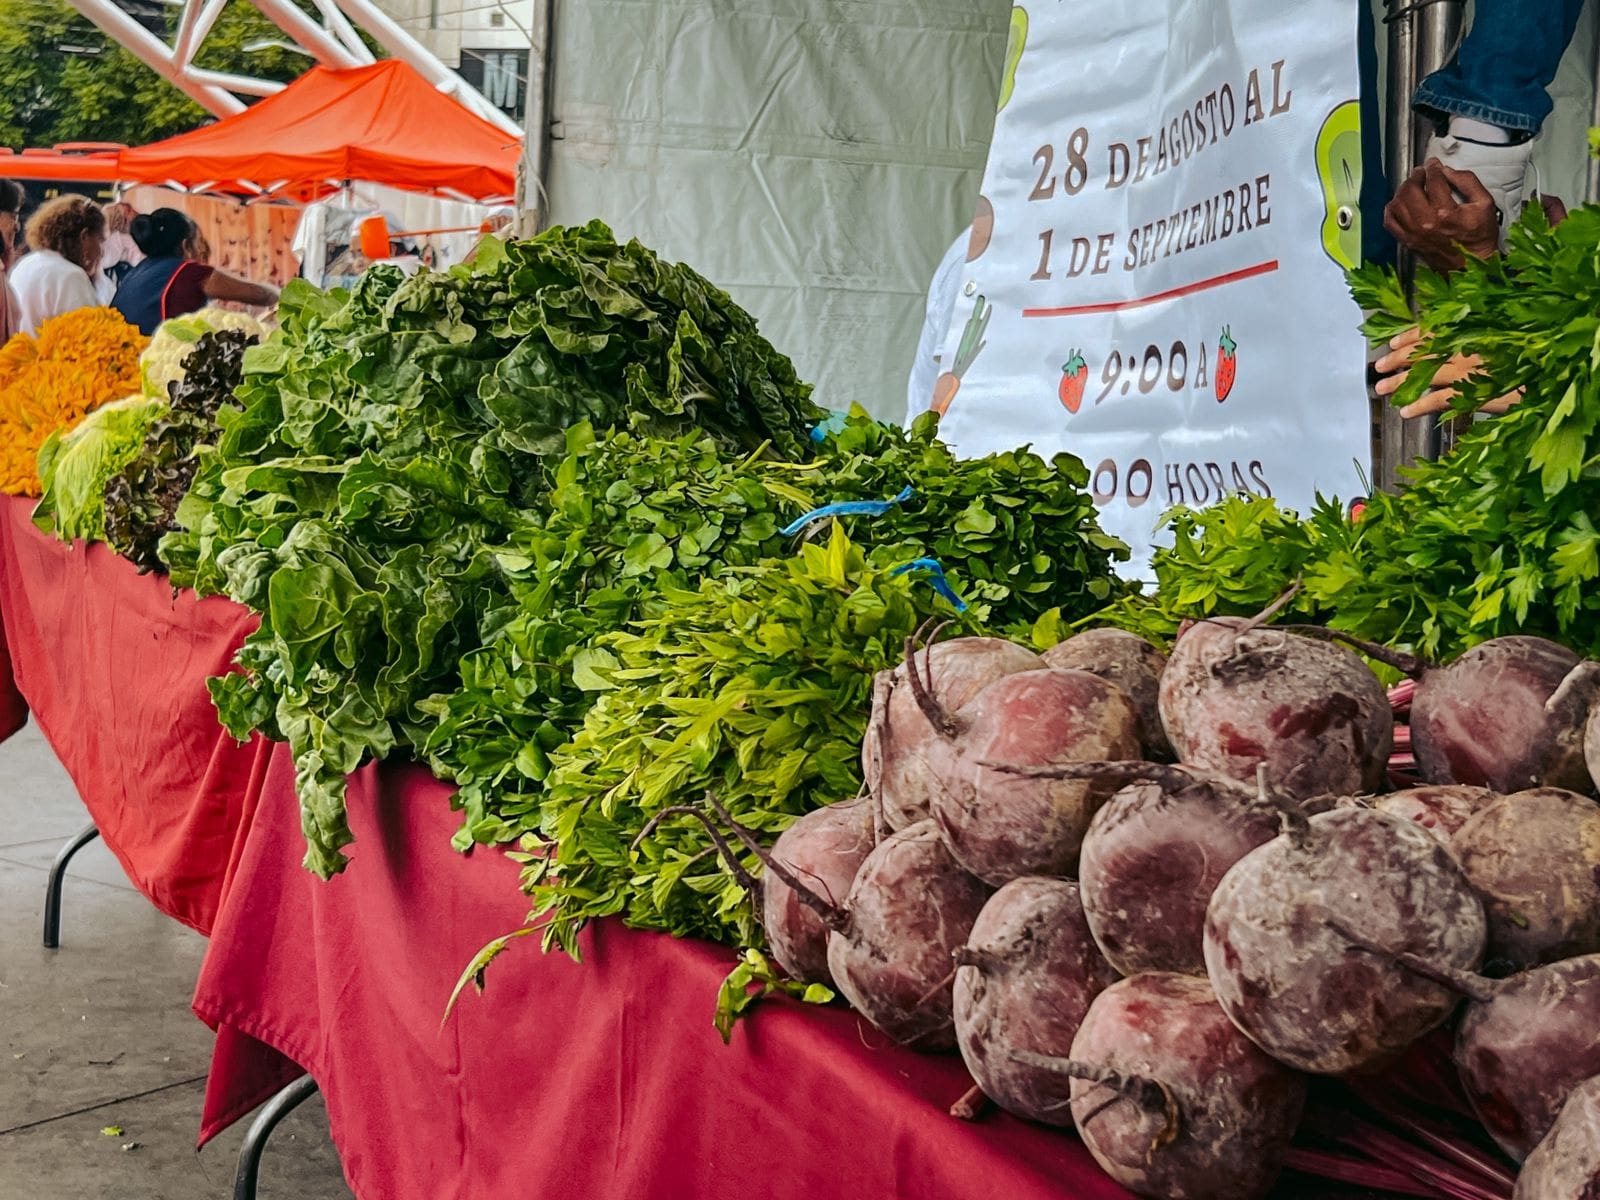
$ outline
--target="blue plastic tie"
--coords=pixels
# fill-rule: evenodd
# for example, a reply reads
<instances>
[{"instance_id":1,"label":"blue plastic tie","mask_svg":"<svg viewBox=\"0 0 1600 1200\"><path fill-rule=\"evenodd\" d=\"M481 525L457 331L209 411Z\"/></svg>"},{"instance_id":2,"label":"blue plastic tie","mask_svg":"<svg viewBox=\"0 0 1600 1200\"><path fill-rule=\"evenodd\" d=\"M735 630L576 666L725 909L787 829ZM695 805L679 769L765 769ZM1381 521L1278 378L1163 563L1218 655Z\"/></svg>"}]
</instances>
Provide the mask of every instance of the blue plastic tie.
<instances>
[{"instance_id":1,"label":"blue plastic tie","mask_svg":"<svg viewBox=\"0 0 1600 1200\"><path fill-rule=\"evenodd\" d=\"M810 437L813 442L820 444L826 441L831 435L840 431L845 428L848 422L849 413L830 410L826 417L810 429Z\"/></svg>"},{"instance_id":2,"label":"blue plastic tie","mask_svg":"<svg viewBox=\"0 0 1600 1200\"><path fill-rule=\"evenodd\" d=\"M908 485L895 497L886 501L854 501L833 503L814 509L798 518L780 531L780 536L788 537L798 534L815 522L833 517L851 515L882 516L896 506L910 500L915 491Z\"/></svg>"},{"instance_id":3,"label":"blue plastic tie","mask_svg":"<svg viewBox=\"0 0 1600 1200\"><path fill-rule=\"evenodd\" d=\"M966 612L968 606L955 592L949 583L939 560L932 558L919 558L895 568L891 573L894 578L914 572L926 573L928 583L959 612Z\"/></svg>"}]
</instances>

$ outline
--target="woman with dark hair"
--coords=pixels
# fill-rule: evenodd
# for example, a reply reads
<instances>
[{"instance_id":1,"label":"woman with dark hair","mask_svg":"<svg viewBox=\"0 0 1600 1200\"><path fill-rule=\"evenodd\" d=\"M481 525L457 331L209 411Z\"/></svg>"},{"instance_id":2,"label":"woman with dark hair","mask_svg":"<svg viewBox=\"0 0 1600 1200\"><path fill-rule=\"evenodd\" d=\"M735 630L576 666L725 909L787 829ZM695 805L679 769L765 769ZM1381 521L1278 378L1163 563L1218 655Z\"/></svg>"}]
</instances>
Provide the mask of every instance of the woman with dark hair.
<instances>
[{"instance_id":1,"label":"woman with dark hair","mask_svg":"<svg viewBox=\"0 0 1600 1200\"><path fill-rule=\"evenodd\" d=\"M20 215L24 200L23 190L19 184L9 179L0 179L0 346L9 340L17 330L19 318L18 306L8 278L10 269L15 259L16 244L20 226Z\"/></svg>"},{"instance_id":2,"label":"woman with dark hair","mask_svg":"<svg viewBox=\"0 0 1600 1200\"><path fill-rule=\"evenodd\" d=\"M111 304L131 323L148 336L165 320L195 312L214 299L257 307L275 304L278 298L277 288L248 281L196 260L203 240L194 224L184 213L170 207L134 217L129 232L145 259L125 275Z\"/></svg>"},{"instance_id":3,"label":"woman with dark hair","mask_svg":"<svg viewBox=\"0 0 1600 1200\"><path fill-rule=\"evenodd\" d=\"M81 195L62 195L43 204L27 222L26 237L30 252L10 273L10 282L19 306L18 330L32 334L48 319L76 309L97 306L98 300L92 279L101 258L106 230L106 218L97 205Z\"/></svg>"}]
</instances>

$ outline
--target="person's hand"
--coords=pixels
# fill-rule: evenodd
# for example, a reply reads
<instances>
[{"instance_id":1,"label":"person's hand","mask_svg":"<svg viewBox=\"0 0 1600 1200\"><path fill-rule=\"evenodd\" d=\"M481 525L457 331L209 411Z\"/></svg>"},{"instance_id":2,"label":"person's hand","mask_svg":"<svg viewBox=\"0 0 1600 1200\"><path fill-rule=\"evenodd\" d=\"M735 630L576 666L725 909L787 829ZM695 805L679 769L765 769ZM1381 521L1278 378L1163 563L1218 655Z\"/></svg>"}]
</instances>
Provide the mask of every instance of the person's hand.
<instances>
[{"instance_id":1,"label":"person's hand","mask_svg":"<svg viewBox=\"0 0 1600 1200\"><path fill-rule=\"evenodd\" d=\"M1420 398L1399 410L1402 418L1408 419L1448 411L1457 393L1453 385L1464 381L1481 366L1481 359L1474 355L1454 355L1436 369L1428 391ZM1414 327L1395 336L1389 343L1390 352L1377 361L1376 368L1382 377L1374 388L1379 396L1388 397L1396 392L1409 375L1409 364L1420 351L1421 333ZM1518 390L1484 404L1479 411L1492 414L1502 414L1522 398L1522 389Z\"/></svg>"},{"instance_id":2,"label":"person's hand","mask_svg":"<svg viewBox=\"0 0 1600 1200\"><path fill-rule=\"evenodd\" d=\"M1548 223L1552 228L1562 222L1569 215L1567 207L1561 199L1557 197L1540 194L1538 198L1547 218Z\"/></svg>"},{"instance_id":3,"label":"person's hand","mask_svg":"<svg viewBox=\"0 0 1600 1200\"><path fill-rule=\"evenodd\" d=\"M1384 227L1425 264L1444 273L1464 266L1463 249L1475 257L1486 258L1499 251L1499 213L1493 197L1474 174L1448 168L1432 158L1423 167L1413 171L1384 210Z\"/></svg>"}]
</instances>

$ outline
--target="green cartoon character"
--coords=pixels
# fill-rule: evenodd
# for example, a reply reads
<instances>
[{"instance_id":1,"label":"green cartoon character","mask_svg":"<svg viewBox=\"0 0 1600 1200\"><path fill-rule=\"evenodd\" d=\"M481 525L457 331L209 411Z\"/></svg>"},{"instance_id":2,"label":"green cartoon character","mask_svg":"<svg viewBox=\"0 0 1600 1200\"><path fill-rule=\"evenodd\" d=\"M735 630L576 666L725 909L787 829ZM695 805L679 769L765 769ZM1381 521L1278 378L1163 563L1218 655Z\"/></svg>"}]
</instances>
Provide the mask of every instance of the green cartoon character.
<instances>
[{"instance_id":1,"label":"green cartoon character","mask_svg":"<svg viewBox=\"0 0 1600 1200\"><path fill-rule=\"evenodd\" d=\"M1015 86L1016 72L1025 48L1029 21L1027 11L1019 5L1014 7L1011 12L1006 58L997 111L1003 111L1011 99Z\"/></svg>"},{"instance_id":2,"label":"green cartoon character","mask_svg":"<svg viewBox=\"0 0 1600 1200\"><path fill-rule=\"evenodd\" d=\"M1316 140L1316 161L1325 201L1325 215L1321 228L1321 241L1330 258L1342 268L1353 269L1361 262L1361 218L1359 204L1362 180L1362 154L1359 107L1357 100L1350 100L1334 108L1324 121Z\"/></svg>"}]
</instances>

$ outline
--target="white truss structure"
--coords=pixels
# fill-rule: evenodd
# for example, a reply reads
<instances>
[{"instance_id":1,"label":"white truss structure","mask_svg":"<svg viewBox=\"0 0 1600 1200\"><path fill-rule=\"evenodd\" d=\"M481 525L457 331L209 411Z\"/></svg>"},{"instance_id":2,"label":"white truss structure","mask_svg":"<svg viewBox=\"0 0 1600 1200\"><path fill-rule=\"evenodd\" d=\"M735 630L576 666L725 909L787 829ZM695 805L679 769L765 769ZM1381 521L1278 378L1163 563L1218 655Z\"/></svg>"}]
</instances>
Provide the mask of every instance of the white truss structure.
<instances>
[{"instance_id":1,"label":"white truss structure","mask_svg":"<svg viewBox=\"0 0 1600 1200\"><path fill-rule=\"evenodd\" d=\"M313 19L289 0L233 0L251 4L279 28L294 45L318 63L333 68L348 68L370 64L375 60L357 33L359 27L393 57L405 61L436 87L482 117L520 138L523 130L370 0L313 0L322 21ZM172 45L167 45L111 0L70 0L74 8L135 56L219 118L239 113L246 107L238 96L267 96L282 90L282 83L195 67L193 60L229 0L176 0L183 7Z\"/></svg>"}]
</instances>

